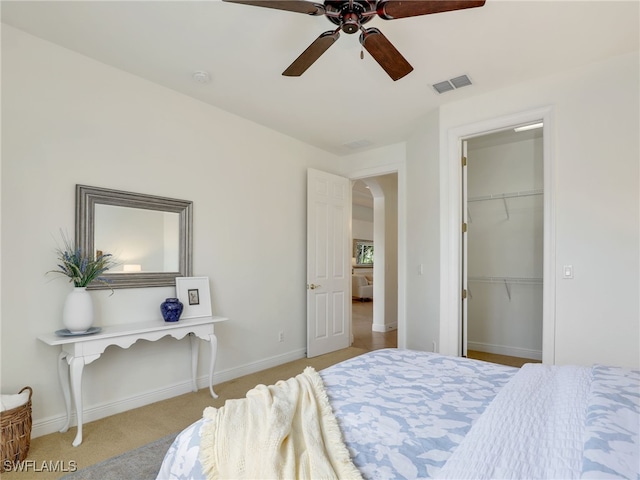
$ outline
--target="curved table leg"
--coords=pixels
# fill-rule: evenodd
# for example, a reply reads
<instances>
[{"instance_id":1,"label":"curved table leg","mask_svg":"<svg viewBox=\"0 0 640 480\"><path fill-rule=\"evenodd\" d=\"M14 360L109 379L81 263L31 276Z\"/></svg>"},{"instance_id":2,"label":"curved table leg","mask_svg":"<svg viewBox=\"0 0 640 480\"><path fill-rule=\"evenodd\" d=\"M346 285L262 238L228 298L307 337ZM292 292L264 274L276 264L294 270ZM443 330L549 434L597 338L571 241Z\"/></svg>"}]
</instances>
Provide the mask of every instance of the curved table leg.
<instances>
[{"instance_id":1,"label":"curved table leg","mask_svg":"<svg viewBox=\"0 0 640 480\"><path fill-rule=\"evenodd\" d=\"M67 418L65 425L58 431L63 433L69 430L71 419L71 405L69 377L69 367L67 361L67 353L63 351L58 355L58 371L59 379L62 390L65 403Z\"/></svg>"},{"instance_id":2,"label":"curved table leg","mask_svg":"<svg viewBox=\"0 0 640 480\"><path fill-rule=\"evenodd\" d=\"M199 343L199 339L192 333L189 334L190 339L191 349L191 357L192 389L193 393L198 391L196 379L198 361Z\"/></svg>"},{"instance_id":3,"label":"curved table leg","mask_svg":"<svg viewBox=\"0 0 640 480\"><path fill-rule=\"evenodd\" d=\"M216 361L217 351L217 337L212 332L209 336L211 353L210 357L209 380L209 387L210 393L213 398L218 398L218 395L214 392L213 385L213 374Z\"/></svg>"},{"instance_id":4,"label":"curved table leg","mask_svg":"<svg viewBox=\"0 0 640 480\"><path fill-rule=\"evenodd\" d=\"M82 357L76 357L71 359L70 366L71 389L76 410L77 422L77 434L72 444L75 447L82 443L83 410L81 385L83 368L86 360Z\"/></svg>"}]
</instances>

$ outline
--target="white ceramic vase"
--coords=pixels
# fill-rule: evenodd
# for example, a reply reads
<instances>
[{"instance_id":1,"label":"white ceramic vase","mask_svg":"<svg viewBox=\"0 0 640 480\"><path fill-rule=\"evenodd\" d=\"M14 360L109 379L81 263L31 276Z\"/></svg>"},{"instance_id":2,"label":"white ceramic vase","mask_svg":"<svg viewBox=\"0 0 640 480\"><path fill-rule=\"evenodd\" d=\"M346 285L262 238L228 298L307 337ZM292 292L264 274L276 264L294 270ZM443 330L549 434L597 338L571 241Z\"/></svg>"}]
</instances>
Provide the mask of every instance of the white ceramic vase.
<instances>
[{"instance_id":1,"label":"white ceramic vase","mask_svg":"<svg viewBox=\"0 0 640 480\"><path fill-rule=\"evenodd\" d=\"M93 305L91 296L85 287L75 287L68 295L65 301L63 309L63 325L72 333L82 333L87 331L91 326L93 322Z\"/></svg>"}]
</instances>

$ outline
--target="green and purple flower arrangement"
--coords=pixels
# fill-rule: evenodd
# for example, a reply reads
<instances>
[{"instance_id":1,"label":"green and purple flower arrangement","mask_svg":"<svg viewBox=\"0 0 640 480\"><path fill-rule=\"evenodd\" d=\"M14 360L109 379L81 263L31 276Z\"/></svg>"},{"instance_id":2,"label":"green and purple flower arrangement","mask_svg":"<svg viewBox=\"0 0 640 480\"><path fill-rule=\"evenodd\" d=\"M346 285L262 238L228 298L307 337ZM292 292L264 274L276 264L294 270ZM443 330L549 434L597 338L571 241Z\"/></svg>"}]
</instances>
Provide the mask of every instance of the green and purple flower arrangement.
<instances>
[{"instance_id":1,"label":"green and purple flower arrangement","mask_svg":"<svg viewBox=\"0 0 640 480\"><path fill-rule=\"evenodd\" d=\"M97 282L109 286L111 280L103 276L106 271L116 266L117 262L113 259L112 255L107 253L101 253L95 256L89 255L84 252L72 242L68 238L62 231L63 247L56 248L58 262L57 268L46 273L54 273L63 275L69 278L69 282L73 282L75 287L86 287L93 282Z\"/></svg>"}]
</instances>

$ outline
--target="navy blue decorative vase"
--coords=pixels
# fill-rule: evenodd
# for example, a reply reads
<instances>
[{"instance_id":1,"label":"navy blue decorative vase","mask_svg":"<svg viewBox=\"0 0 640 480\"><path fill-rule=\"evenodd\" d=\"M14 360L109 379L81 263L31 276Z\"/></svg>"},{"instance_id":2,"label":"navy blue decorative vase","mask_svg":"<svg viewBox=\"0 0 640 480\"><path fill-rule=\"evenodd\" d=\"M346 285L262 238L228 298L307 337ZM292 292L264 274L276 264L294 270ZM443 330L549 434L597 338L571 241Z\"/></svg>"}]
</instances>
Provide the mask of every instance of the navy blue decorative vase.
<instances>
[{"instance_id":1,"label":"navy blue decorative vase","mask_svg":"<svg viewBox=\"0 0 640 480\"><path fill-rule=\"evenodd\" d=\"M183 310L183 305L178 298L167 298L160 306L161 313L165 321L170 322L174 322L178 321Z\"/></svg>"}]
</instances>

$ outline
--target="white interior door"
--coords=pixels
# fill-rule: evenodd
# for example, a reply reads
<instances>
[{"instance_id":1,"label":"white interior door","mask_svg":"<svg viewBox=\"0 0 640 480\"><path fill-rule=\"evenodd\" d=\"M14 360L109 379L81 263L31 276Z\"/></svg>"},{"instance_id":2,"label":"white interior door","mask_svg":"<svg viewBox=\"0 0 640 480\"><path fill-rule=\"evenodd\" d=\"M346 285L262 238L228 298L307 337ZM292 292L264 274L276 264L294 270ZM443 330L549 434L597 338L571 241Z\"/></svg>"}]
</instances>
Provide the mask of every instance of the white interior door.
<instances>
[{"instance_id":1,"label":"white interior door","mask_svg":"<svg viewBox=\"0 0 640 480\"><path fill-rule=\"evenodd\" d=\"M468 223L467 186L467 163L468 145L466 140L462 140L462 145L462 197L461 201L462 209L462 227L461 256L462 262L461 283L462 300L461 343L461 356L467 357L468 328L468 298L469 294L467 277L468 273L468 248L467 244L468 234L467 235Z\"/></svg>"},{"instance_id":2,"label":"white interior door","mask_svg":"<svg viewBox=\"0 0 640 480\"><path fill-rule=\"evenodd\" d=\"M350 250L351 200L351 184L349 179L309 168L308 173L307 204L307 357L313 357L348 347L350 343L351 311L350 272L351 254Z\"/></svg>"}]
</instances>

